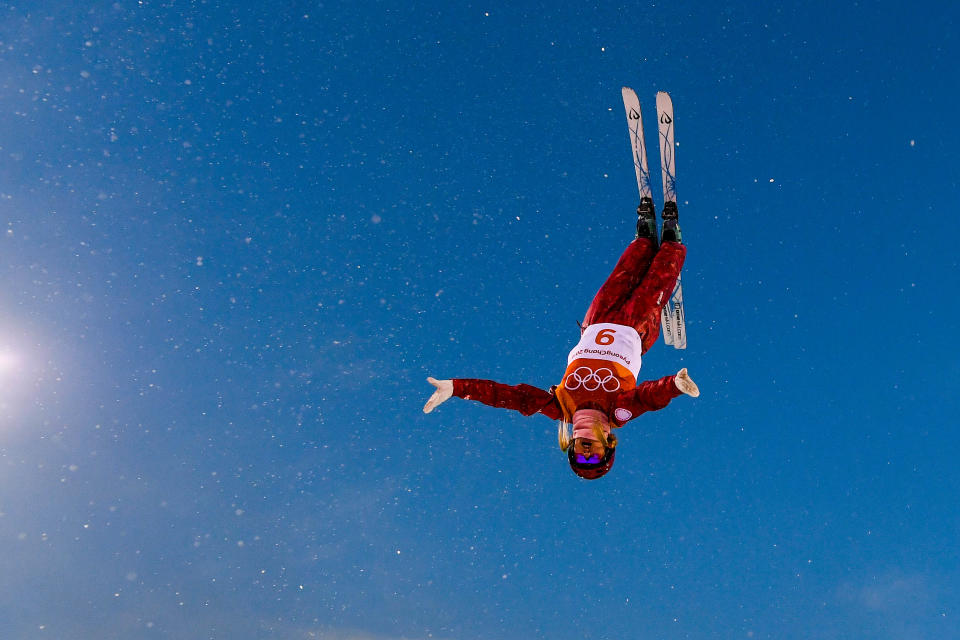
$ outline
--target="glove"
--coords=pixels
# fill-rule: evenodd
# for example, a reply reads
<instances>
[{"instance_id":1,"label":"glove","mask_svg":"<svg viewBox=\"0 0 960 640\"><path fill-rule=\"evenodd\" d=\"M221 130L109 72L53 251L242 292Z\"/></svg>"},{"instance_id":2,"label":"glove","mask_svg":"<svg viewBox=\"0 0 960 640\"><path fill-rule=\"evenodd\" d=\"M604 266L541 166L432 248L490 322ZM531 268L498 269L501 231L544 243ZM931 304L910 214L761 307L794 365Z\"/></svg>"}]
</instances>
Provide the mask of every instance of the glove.
<instances>
[{"instance_id":1,"label":"glove","mask_svg":"<svg viewBox=\"0 0 960 640\"><path fill-rule=\"evenodd\" d=\"M431 384L436 387L436 390L428 400L423 409L423 413L429 413L434 410L437 406L449 399L453 393L453 380L437 380L428 376L427 381Z\"/></svg>"},{"instance_id":2,"label":"glove","mask_svg":"<svg viewBox=\"0 0 960 640\"><path fill-rule=\"evenodd\" d=\"M674 381L678 389L685 394L694 397L698 397L700 394L699 388L689 376L687 369L683 367L677 374L674 379Z\"/></svg>"}]
</instances>

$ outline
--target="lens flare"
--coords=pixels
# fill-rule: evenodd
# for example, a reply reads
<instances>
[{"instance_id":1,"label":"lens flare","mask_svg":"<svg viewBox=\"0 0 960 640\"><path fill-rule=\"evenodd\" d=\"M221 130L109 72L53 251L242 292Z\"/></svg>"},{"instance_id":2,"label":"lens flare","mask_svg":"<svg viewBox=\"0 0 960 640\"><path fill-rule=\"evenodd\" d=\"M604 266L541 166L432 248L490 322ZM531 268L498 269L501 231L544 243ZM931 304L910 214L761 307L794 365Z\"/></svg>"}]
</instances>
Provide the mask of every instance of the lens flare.
<instances>
[{"instance_id":1,"label":"lens flare","mask_svg":"<svg viewBox=\"0 0 960 640\"><path fill-rule=\"evenodd\" d=\"M0 349L0 374L14 371L19 367L20 359L16 353L5 349Z\"/></svg>"}]
</instances>

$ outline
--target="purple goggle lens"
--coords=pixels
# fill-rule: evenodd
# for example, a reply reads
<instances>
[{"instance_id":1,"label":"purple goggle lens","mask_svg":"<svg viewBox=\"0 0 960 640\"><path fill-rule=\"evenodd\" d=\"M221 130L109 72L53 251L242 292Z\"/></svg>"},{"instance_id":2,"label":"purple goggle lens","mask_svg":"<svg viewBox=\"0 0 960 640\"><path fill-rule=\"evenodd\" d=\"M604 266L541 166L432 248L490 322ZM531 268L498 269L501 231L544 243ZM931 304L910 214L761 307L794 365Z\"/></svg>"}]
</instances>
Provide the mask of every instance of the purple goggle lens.
<instances>
[{"instance_id":1,"label":"purple goggle lens","mask_svg":"<svg viewBox=\"0 0 960 640\"><path fill-rule=\"evenodd\" d=\"M585 456L582 454L576 453L575 458L577 463L586 464L596 464L600 462L602 458L599 454L592 454L589 456Z\"/></svg>"}]
</instances>

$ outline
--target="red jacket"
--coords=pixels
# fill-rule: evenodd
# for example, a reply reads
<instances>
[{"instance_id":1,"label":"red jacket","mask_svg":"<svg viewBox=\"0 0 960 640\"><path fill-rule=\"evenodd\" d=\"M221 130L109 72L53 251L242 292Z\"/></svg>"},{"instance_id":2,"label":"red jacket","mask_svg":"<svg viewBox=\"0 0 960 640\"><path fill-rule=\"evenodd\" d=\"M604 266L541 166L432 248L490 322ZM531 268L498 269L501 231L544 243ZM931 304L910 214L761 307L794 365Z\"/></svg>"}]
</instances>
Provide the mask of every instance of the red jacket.
<instances>
[{"instance_id":1,"label":"red jacket","mask_svg":"<svg viewBox=\"0 0 960 640\"><path fill-rule=\"evenodd\" d=\"M567 367L560 387L556 386L547 391L525 384L510 386L487 380L455 379L453 394L461 398L475 400L491 406L516 410L525 415L540 413L552 418L573 422L575 412L586 409L600 411L609 417L612 426L618 427L646 411L662 409L674 398L682 394L671 376L636 384L642 354L651 347L658 334L662 303L673 290L685 257L685 246L667 241L659 248L650 239L638 239L628 246L611 275L595 297L584 320L580 340L568 356Z\"/></svg>"},{"instance_id":2,"label":"red jacket","mask_svg":"<svg viewBox=\"0 0 960 640\"><path fill-rule=\"evenodd\" d=\"M560 419L564 416L553 386L547 391L525 384L511 386L488 380L476 379L453 379L453 395L465 399L478 401L490 406L515 410L526 416L540 413L552 419ZM669 375L658 380L642 382L633 388L605 394L602 401L591 407L580 407L599 409L609 416L614 426L619 427L644 412L662 409L674 398L682 394L674 382L674 375Z\"/></svg>"}]
</instances>

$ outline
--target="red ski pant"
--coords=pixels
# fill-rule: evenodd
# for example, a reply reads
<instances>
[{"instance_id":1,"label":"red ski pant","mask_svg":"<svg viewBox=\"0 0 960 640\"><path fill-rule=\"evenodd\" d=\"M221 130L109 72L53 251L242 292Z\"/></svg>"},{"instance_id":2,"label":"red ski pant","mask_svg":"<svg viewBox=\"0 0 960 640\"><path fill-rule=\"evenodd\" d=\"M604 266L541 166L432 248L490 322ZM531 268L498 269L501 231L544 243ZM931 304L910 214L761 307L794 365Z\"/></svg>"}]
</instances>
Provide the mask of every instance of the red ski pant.
<instances>
[{"instance_id":1,"label":"red ski pant","mask_svg":"<svg viewBox=\"0 0 960 640\"><path fill-rule=\"evenodd\" d=\"M611 273L594 298L582 322L583 328L595 323L612 323L634 327L641 336L643 354L656 342L660 330L661 310L671 296L685 259L686 247L680 243L664 242L658 250L652 239L636 239L627 247Z\"/></svg>"}]
</instances>

